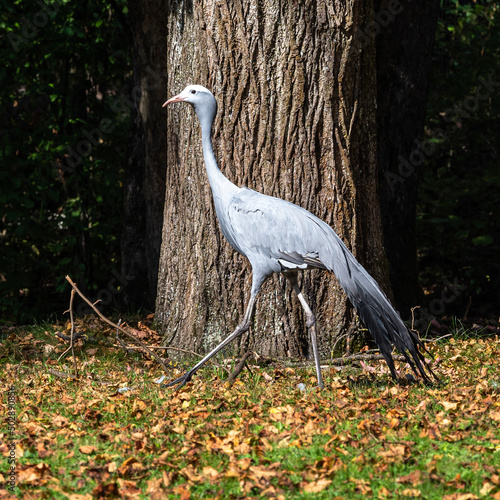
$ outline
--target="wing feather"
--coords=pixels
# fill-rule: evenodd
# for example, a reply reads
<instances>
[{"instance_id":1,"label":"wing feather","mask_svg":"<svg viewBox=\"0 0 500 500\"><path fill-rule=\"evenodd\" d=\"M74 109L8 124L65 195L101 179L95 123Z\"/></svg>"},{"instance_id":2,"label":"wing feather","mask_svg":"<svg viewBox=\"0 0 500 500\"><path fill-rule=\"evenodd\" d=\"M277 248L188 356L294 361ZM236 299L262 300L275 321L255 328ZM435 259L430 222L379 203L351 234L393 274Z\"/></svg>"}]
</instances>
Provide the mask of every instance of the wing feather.
<instances>
[{"instance_id":1,"label":"wing feather","mask_svg":"<svg viewBox=\"0 0 500 500\"><path fill-rule=\"evenodd\" d=\"M229 205L226 227L222 230L232 245L249 259L253 268L262 273L268 273L295 268L316 267L333 271L345 292L373 337L386 361L394 378L397 378L391 353L394 346L405 358L417 375L417 370L426 381L430 381L426 369L437 379L434 374L424 362L424 357L419 348L426 349L416 335L406 326L377 283L359 263L331 227L304 209L283 200L267 196L242 187Z\"/></svg>"}]
</instances>

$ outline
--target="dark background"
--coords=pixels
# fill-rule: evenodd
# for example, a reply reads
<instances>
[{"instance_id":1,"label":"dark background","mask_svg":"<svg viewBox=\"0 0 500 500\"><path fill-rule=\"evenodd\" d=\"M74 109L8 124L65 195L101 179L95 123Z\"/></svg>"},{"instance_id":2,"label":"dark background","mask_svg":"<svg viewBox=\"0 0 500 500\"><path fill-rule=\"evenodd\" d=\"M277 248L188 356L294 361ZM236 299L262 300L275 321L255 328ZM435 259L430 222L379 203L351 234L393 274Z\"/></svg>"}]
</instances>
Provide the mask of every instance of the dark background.
<instances>
[{"instance_id":1,"label":"dark background","mask_svg":"<svg viewBox=\"0 0 500 500\"><path fill-rule=\"evenodd\" d=\"M64 278L68 274L88 294L109 310L126 307L126 287L133 279L121 272L123 219L126 170L130 157L139 154L133 148L134 121L140 90L133 82L133 41L127 2L123 0L43 5L21 0L2 5L0 89L2 106L0 129L0 323L26 323L59 315L68 307L69 287ZM417 230L418 266L422 293L414 319L423 324L436 317L466 317L478 320L498 319L500 298L497 282L499 271L499 227L500 178L499 159L500 113L499 99L500 21L496 1L445 1L441 5L434 49L424 139L416 140L412 161L419 171ZM133 309L152 310L154 303L147 297ZM392 181L395 187L405 179L406 171Z\"/></svg>"}]
</instances>

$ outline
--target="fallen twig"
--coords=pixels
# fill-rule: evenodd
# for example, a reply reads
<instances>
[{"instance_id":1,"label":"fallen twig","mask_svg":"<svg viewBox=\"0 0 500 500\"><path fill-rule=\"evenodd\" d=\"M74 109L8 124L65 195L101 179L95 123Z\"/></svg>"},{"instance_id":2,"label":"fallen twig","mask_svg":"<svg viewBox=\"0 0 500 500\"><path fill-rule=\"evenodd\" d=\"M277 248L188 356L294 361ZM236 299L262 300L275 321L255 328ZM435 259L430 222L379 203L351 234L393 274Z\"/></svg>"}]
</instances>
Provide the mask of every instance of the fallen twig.
<instances>
[{"instance_id":1,"label":"fallen twig","mask_svg":"<svg viewBox=\"0 0 500 500\"><path fill-rule=\"evenodd\" d=\"M428 343L432 342L436 342L445 338L450 337L453 335L450 333L435 339L419 339L423 342L428 342Z\"/></svg>"},{"instance_id":2,"label":"fallen twig","mask_svg":"<svg viewBox=\"0 0 500 500\"><path fill-rule=\"evenodd\" d=\"M237 377L243 369L245 365L248 358L253 355L253 352L246 352L240 360L235 367L233 371L226 380L226 382L230 385L232 385Z\"/></svg>"},{"instance_id":3,"label":"fallen twig","mask_svg":"<svg viewBox=\"0 0 500 500\"><path fill-rule=\"evenodd\" d=\"M70 374L58 371L53 369L49 369L48 372L50 374L59 378L66 379L72 379L76 378L75 375Z\"/></svg>"},{"instance_id":4,"label":"fallen twig","mask_svg":"<svg viewBox=\"0 0 500 500\"><path fill-rule=\"evenodd\" d=\"M121 324L121 319L119 319L116 330L116 339L120 345L125 351L128 355L129 354L134 350L129 348L128 348L124 342L120 339L118 335L119 333L119 328Z\"/></svg>"},{"instance_id":5,"label":"fallen twig","mask_svg":"<svg viewBox=\"0 0 500 500\"><path fill-rule=\"evenodd\" d=\"M321 361L321 368L327 368L333 365L344 365L352 363L357 361L376 360L382 360L385 358L380 354L373 353L361 353L353 354L348 356L335 358L330 359ZM292 366L312 366L313 362L312 361L296 360L290 360L286 363ZM400 355L393 355L393 359L400 361L405 361L404 356Z\"/></svg>"},{"instance_id":6,"label":"fallen twig","mask_svg":"<svg viewBox=\"0 0 500 500\"><path fill-rule=\"evenodd\" d=\"M166 373L169 373L169 370L161 358L153 351L152 351L139 339L120 326L117 325L104 316L95 306L90 300L86 298L69 276L66 276L66 279L70 284L76 292L94 311L99 317L103 321L114 328L118 329L124 334L136 342L140 346L158 362Z\"/></svg>"},{"instance_id":7,"label":"fallen twig","mask_svg":"<svg viewBox=\"0 0 500 500\"><path fill-rule=\"evenodd\" d=\"M369 360L382 360L385 358L380 354L369 354L360 353L354 354L349 356L330 359L329 362L330 364L339 365L348 364L360 360L364 361ZM392 355L393 359L400 361L405 361L405 357L401 355Z\"/></svg>"},{"instance_id":8,"label":"fallen twig","mask_svg":"<svg viewBox=\"0 0 500 500\"><path fill-rule=\"evenodd\" d=\"M73 363L75 371L75 377L78 378L78 370L74 351L75 329L73 310L73 304L75 292L72 288L71 292L69 309L71 325L70 343L70 347L59 356L58 361L65 356L68 351L71 350L73 359Z\"/></svg>"},{"instance_id":9,"label":"fallen twig","mask_svg":"<svg viewBox=\"0 0 500 500\"><path fill-rule=\"evenodd\" d=\"M77 339L83 338L91 342L98 342L97 338L92 336L85 332L80 331L76 331L73 337L74 341L79 340ZM55 332L55 335L62 339L63 340L67 341L71 341L71 335L66 335L60 332Z\"/></svg>"}]
</instances>

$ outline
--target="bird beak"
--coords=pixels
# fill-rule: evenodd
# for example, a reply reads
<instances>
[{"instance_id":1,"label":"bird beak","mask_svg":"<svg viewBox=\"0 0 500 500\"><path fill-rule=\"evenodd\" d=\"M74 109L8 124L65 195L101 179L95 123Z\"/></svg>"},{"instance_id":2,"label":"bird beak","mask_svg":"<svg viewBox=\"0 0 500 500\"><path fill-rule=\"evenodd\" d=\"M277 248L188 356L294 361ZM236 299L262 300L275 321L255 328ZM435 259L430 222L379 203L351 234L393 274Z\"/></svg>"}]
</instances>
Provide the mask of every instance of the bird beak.
<instances>
[{"instance_id":1,"label":"bird beak","mask_svg":"<svg viewBox=\"0 0 500 500\"><path fill-rule=\"evenodd\" d=\"M171 103L180 102L184 101L184 98L180 95L178 95L171 98L164 103L162 107L164 107Z\"/></svg>"}]
</instances>

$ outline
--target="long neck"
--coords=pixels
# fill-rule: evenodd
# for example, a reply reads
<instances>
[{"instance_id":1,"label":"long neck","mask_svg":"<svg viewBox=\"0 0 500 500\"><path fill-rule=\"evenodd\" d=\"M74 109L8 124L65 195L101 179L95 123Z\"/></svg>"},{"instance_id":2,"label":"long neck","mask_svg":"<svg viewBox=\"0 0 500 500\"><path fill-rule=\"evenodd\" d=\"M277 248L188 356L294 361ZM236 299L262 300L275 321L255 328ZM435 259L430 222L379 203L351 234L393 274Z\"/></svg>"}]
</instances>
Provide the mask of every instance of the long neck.
<instances>
[{"instance_id":1,"label":"long neck","mask_svg":"<svg viewBox=\"0 0 500 500\"><path fill-rule=\"evenodd\" d=\"M203 154L209 182L214 198L216 204L224 198L223 194L229 194L227 191L237 189L237 187L223 175L218 166L214 151L213 149L211 136L212 124L214 116L199 116L201 126Z\"/></svg>"}]
</instances>

